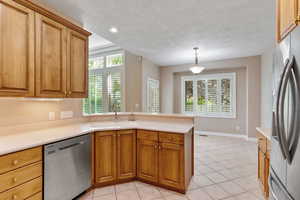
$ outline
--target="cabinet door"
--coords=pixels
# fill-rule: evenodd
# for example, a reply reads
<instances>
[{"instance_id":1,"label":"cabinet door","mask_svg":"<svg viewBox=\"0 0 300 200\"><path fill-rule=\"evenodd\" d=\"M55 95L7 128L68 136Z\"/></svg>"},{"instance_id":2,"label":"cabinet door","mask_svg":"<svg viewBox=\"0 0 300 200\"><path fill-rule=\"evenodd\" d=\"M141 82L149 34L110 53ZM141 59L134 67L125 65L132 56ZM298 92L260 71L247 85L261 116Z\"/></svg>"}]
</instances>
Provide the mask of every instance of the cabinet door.
<instances>
[{"instance_id":1,"label":"cabinet door","mask_svg":"<svg viewBox=\"0 0 300 200\"><path fill-rule=\"evenodd\" d=\"M108 131L106 132L100 132L96 133L95 140L95 167L96 183L104 183L114 181L116 180L116 132L114 131Z\"/></svg>"},{"instance_id":2,"label":"cabinet door","mask_svg":"<svg viewBox=\"0 0 300 200\"><path fill-rule=\"evenodd\" d=\"M124 179L133 178L136 176L136 134L135 130L125 130L123 131L118 131L117 136L118 134L117 145L117 152L118 165L117 163L118 179L120 180Z\"/></svg>"},{"instance_id":3,"label":"cabinet door","mask_svg":"<svg viewBox=\"0 0 300 200\"><path fill-rule=\"evenodd\" d=\"M157 183L158 181L158 146L157 142L149 140L140 140L139 138L138 142L137 155L137 176L140 178L148 181Z\"/></svg>"},{"instance_id":4,"label":"cabinet door","mask_svg":"<svg viewBox=\"0 0 300 200\"><path fill-rule=\"evenodd\" d=\"M277 0L277 33L278 41L281 41L297 24L297 1L299 0Z\"/></svg>"},{"instance_id":5,"label":"cabinet door","mask_svg":"<svg viewBox=\"0 0 300 200\"><path fill-rule=\"evenodd\" d=\"M184 189L184 153L183 155L184 150L183 145L167 143L161 143L159 147L159 183L167 186L174 187L178 189Z\"/></svg>"},{"instance_id":6,"label":"cabinet door","mask_svg":"<svg viewBox=\"0 0 300 200\"><path fill-rule=\"evenodd\" d=\"M33 11L18 4L10 0L2 0L0 3L0 70L0 96L34 96L34 13Z\"/></svg>"},{"instance_id":7,"label":"cabinet door","mask_svg":"<svg viewBox=\"0 0 300 200\"><path fill-rule=\"evenodd\" d=\"M74 31L70 30L69 29L68 40L68 93L68 97L79 98L83 98L87 97L88 91L87 83L88 59L88 37Z\"/></svg>"},{"instance_id":8,"label":"cabinet door","mask_svg":"<svg viewBox=\"0 0 300 200\"><path fill-rule=\"evenodd\" d=\"M66 47L67 43L67 29L62 25L42 15L36 14L36 96L41 97L66 97L66 84L67 64L66 59L67 55L67 51Z\"/></svg>"},{"instance_id":9,"label":"cabinet door","mask_svg":"<svg viewBox=\"0 0 300 200\"><path fill-rule=\"evenodd\" d=\"M263 193L265 189L264 184L265 186L265 156L264 151L263 153L259 147L258 152L258 178L260 182Z\"/></svg>"}]
</instances>

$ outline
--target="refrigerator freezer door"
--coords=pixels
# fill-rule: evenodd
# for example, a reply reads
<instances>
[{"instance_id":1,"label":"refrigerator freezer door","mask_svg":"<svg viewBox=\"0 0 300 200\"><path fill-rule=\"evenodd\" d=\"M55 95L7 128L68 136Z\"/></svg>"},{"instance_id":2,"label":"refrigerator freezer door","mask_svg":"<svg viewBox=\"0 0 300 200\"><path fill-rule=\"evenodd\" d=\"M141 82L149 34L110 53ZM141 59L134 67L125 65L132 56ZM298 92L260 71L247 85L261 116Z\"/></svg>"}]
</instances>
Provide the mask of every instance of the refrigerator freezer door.
<instances>
[{"instance_id":1,"label":"refrigerator freezer door","mask_svg":"<svg viewBox=\"0 0 300 200\"><path fill-rule=\"evenodd\" d=\"M271 165L274 171L274 172L284 185L286 184L286 166L287 164L282 152L282 148L279 142L279 140L275 121L276 119L276 115L277 101L279 98L278 93L279 95L279 89L280 81L282 80L285 67L284 63L285 63L290 55L290 41L291 37L289 36L288 35L276 49L274 53L273 68L273 124L272 128L271 155L270 159ZM287 113L285 113L284 116L284 123L287 124L288 122ZM285 109L286 112L289 109ZM284 106L288 107L288 105Z\"/></svg>"},{"instance_id":2,"label":"refrigerator freezer door","mask_svg":"<svg viewBox=\"0 0 300 200\"><path fill-rule=\"evenodd\" d=\"M299 136L300 132L298 127L296 130L296 134L294 135L298 136L292 139L296 141L290 141L291 144L294 144L294 153L293 157L292 162L287 165L287 190L295 200L299 200L300 198L300 188L299 190L300 182L300 145L298 145L299 140ZM298 85L300 85L300 32L300 28L297 28L292 32L291 37L291 52L295 57L295 64L294 66L295 74ZM297 120L292 122L294 123L292 124L300 124L300 120L296 118L291 118L290 121L293 120ZM298 115L300 112L299 107L295 111ZM300 104L300 101L295 103Z\"/></svg>"}]
</instances>

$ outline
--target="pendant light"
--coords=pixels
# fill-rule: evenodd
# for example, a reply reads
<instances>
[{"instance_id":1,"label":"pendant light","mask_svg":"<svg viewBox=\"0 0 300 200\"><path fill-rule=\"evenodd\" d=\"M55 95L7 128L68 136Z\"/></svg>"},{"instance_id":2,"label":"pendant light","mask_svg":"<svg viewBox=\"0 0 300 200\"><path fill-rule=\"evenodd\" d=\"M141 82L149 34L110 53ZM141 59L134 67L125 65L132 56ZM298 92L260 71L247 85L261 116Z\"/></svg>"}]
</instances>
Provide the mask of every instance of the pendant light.
<instances>
[{"instance_id":1,"label":"pendant light","mask_svg":"<svg viewBox=\"0 0 300 200\"><path fill-rule=\"evenodd\" d=\"M197 74L201 73L205 68L205 67L200 66L198 63L198 52L199 48L198 47L194 47L196 48L193 48L195 52L195 65L189 69L191 70L189 71L192 71L192 73Z\"/></svg>"}]
</instances>

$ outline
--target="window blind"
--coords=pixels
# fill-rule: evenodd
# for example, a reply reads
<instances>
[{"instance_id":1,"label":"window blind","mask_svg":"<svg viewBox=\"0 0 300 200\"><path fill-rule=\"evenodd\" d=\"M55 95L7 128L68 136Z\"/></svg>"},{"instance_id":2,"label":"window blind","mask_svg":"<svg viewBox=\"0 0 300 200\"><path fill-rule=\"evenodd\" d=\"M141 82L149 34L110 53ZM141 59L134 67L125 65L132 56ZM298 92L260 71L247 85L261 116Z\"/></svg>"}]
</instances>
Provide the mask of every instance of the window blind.
<instances>
[{"instance_id":1,"label":"window blind","mask_svg":"<svg viewBox=\"0 0 300 200\"><path fill-rule=\"evenodd\" d=\"M89 94L88 98L83 100L83 113L87 115L92 114L102 113L106 112L121 111L122 107L122 84L123 62L123 54L111 54L109 55L100 56L94 57L89 59Z\"/></svg>"},{"instance_id":2,"label":"window blind","mask_svg":"<svg viewBox=\"0 0 300 200\"><path fill-rule=\"evenodd\" d=\"M182 77L182 111L186 113L195 113L201 116L222 117L235 117L235 105L235 73L226 73L222 74L216 74L208 75L192 76Z\"/></svg>"},{"instance_id":3,"label":"window blind","mask_svg":"<svg viewBox=\"0 0 300 200\"><path fill-rule=\"evenodd\" d=\"M148 79L147 84L147 111L150 112L154 113L156 112L160 112L160 106L159 99L160 101L159 92L159 80L152 79Z\"/></svg>"}]
</instances>

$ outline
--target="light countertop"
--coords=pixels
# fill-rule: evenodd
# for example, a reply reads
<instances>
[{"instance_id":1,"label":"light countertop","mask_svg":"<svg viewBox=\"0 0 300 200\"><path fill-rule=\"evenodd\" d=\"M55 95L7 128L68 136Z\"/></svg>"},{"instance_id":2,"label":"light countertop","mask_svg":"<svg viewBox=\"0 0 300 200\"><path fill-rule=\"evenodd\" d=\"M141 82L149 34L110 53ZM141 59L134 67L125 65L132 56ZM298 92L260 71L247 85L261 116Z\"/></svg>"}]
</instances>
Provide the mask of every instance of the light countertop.
<instances>
[{"instance_id":1,"label":"light countertop","mask_svg":"<svg viewBox=\"0 0 300 200\"><path fill-rule=\"evenodd\" d=\"M62 126L57 127L53 128L52 127L39 130L20 132L13 134L4 135L0 136L0 155L2 155L26 149L55 142L58 141L90 133L97 131L114 130L135 129L140 129L157 131L166 132L171 132L184 134L189 132L193 128L193 124L189 123L174 123L170 122L148 121L104 121L100 122L85 122Z\"/></svg>"},{"instance_id":2,"label":"light countertop","mask_svg":"<svg viewBox=\"0 0 300 200\"><path fill-rule=\"evenodd\" d=\"M257 127L256 130L266 137L267 139L271 140L272 133L272 129L270 128Z\"/></svg>"}]
</instances>

